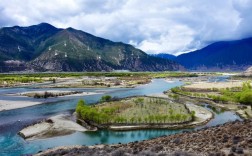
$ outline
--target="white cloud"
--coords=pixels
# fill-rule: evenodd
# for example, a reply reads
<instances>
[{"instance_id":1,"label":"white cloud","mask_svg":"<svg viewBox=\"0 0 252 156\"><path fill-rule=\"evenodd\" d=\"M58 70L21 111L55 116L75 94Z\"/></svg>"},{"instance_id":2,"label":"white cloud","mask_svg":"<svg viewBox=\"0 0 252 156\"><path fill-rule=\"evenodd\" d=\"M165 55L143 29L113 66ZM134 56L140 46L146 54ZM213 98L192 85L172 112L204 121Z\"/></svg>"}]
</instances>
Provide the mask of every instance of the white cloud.
<instances>
[{"instance_id":1,"label":"white cloud","mask_svg":"<svg viewBox=\"0 0 252 156\"><path fill-rule=\"evenodd\" d=\"M139 44L139 48L142 49L147 52L157 53L166 52L168 48L169 50L169 52L173 53L184 51L188 50L187 49L187 45L188 45L193 41L192 37L194 32L190 29L184 26L179 25L175 26L175 24L171 29L164 32L159 36L155 38L150 36L150 37L144 40Z\"/></svg>"},{"instance_id":2,"label":"white cloud","mask_svg":"<svg viewBox=\"0 0 252 156\"><path fill-rule=\"evenodd\" d=\"M224 0L226 1L214 0L210 1L204 0L171 0L167 1L151 0L105 0L35 0L0 0L0 26L8 26L19 25L26 26L43 22L47 22L58 27L71 27L85 31L101 37L107 38L116 41L121 41L132 44L137 47L149 53L154 53L165 52L174 54L178 54L202 47L208 44L216 41L237 39L252 36L252 0Z\"/></svg>"}]
</instances>

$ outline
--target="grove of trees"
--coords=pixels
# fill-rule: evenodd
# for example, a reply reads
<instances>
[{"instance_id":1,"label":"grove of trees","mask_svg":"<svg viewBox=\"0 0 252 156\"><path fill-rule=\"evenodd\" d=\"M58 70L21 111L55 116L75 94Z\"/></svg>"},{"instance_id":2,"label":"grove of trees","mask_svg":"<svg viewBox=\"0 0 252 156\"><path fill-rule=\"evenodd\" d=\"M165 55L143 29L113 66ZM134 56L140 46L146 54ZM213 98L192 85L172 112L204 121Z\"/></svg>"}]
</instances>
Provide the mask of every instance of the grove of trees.
<instances>
[{"instance_id":1,"label":"grove of trees","mask_svg":"<svg viewBox=\"0 0 252 156\"><path fill-rule=\"evenodd\" d=\"M180 113L177 111L172 110L174 109L164 107L160 107L159 105L165 105L162 100L157 99L159 98L151 98L147 99L149 104L157 106L156 112L159 108L166 108L166 111L160 110L167 113L149 113L154 110L147 110L145 102L146 102L144 98L135 98L132 100L136 105L128 104L123 104L116 101L110 102L105 103L105 107L103 103L100 107L98 103L98 105L88 106L84 100L79 100L79 101L76 107L76 111L78 115L78 117L88 122L94 122L100 124L115 124L119 123L124 124L152 124L159 123L157 124L168 123L179 123L192 120L195 114L194 112L188 113L189 114L184 113ZM127 113L126 109L137 109L142 113L135 114L131 112ZM100 101L105 102L111 100L110 96L107 95L102 97Z\"/></svg>"}]
</instances>

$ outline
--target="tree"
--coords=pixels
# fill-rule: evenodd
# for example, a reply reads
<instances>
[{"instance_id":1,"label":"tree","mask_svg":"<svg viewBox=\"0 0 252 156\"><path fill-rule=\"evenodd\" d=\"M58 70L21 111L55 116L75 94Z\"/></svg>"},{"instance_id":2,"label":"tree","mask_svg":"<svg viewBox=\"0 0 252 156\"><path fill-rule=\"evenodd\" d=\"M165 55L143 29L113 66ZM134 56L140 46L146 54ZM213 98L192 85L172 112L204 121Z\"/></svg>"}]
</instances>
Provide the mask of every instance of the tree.
<instances>
[{"instance_id":1,"label":"tree","mask_svg":"<svg viewBox=\"0 0 252 156\"><path fill-rule=\"evenodd\" d=\"M248 81L247 82L243 82L242 90L244 91L249 90L252 88L250 84L252 82Z\"/></svg>"},{"instance_id":2,"label":"tree","mask_svg":"<svg viewBox=\"0 0 252 156\"><path fill-rule=\"evenodd\" d=\"M162 116L160 115L156 115L155 118L156 122L158 123L162 120Z\"/></svg>"},{"instance_id":3,"label":"tree","mask_svg":"<svg viewBox=\"0 0 252 156\"><path fill-rule=\"evenodd\" d=\"M134 123L135 119L135 117L131 117L130 120L131 123Z\"/></svg>"},{"instance_id":4,"label":"tree","mask_svg":"<svg viewBox=\"0 0 252 156\"><path fill-rule=\"evenodd\" d=\"M101 113L100 116L100 122L103 123L108 123L111 118L112 117L104 113Z\"/></svg>"},{"instance_id":5,"label":"tree","mask_svg":"<svg viewBox=\"0 0 252 156\"><path fill-rule=\"evenodd\" d=\"M172 115L173 115L173 111L174 113L173 109L169 108L169 114Z\"/></svg>"},{"instance_id":6,"label":"tree","mask_svg":"<svg viewBox=\"0 0 252 156\"><path fill-rule=\"evenodd\" d=\"M148 121L148 117L145 117L144 120L145 123L149 122Z\"/></svg>"},{"instance_id":7,"label":"tree","mask_svg":"<svg viewBox=\"0 0 252 156\"><path fill-rule=\"evenodd\" d=\"M142 119L141 117L138 117L138 123L141 123Z\"/></svg>"},{"instance_id":8,"label":"tree","mask_svg":"<svg viewBox=\"0 0 252 156\"><path fill-rule=\"evenodd\" d=\"M177 122L181 121L181 114L176 114L175 117L176 121L179 121Z\"/></svg>"},{"instance_id":9,"label":"tree","mask_svg":"<svg viewBox=\"0 0 252 156\"><path fill-rule=\"evenodd\" d=\"M183 122L186 121L187 117L186 113L185 115L184 113L181 117Z\"/></svg>"},{"instance_id":10,"label":"tree","mask_svg":"<svg viewBox=\"0 0 252 156\"><path fill-rule=\"evenodd\" d=\"M169 119L173 122L175 119L175 117L172 113L169 117Z\"/></svg>"},{"instance_id":11,"label":"tree","mask_svg":"<svg viewBox=\"0 0 252 156\"><path fill-rule=\"evenodd\" d=\"M76 108L76 112L79 114L80 114L83 107L85 107L85 104L86 106L84 99L83 101L82 99L78 101Z\"/></svg>"},{"instance_id":12,"label":"tree","mask_svg":"<svg viewBox=\"0 0 252 156\"><path fill-rule=\"evenodd\" d=\"M149 118L149 123L153 123L153 122L155 118L153 115L151 115L147 117Z\"/></svg>"},{"instance_id":13,"label":"tree","mask_svg":"<svg viewBox=\"0 0 252 156\"><path fill-rule=\"evenodd\" d=\"M111 100L113 98L109 95L105 95L101 97L100 102L107 102Z\"/></svg>"},{"instance_id":14,"label":"tree","mask_svg":"<svg viewBox=\"0 0 252 156\"><path fill-rule=\"evenodd\" d=\"M195 120L195 111L192 111L191 114L192 119Z\"/></svg>"},{"instance_id":15,"label":"tree","mask_svg":"<svg viewBox=\"0 0 252 156\"><path fill-rule=\"evenodd\" d=\"M51 95L47 92L48 91L44 92L44 98L47 98Z\"/></svg>"},{"instance_id":16,"label":"tree","mask_svg":"<svg viewBox=\"0 0 252 156\"><path fill-rule=\"evenodd\" d=\"M163 115L162 118L164 124L168 118L168 115Z\"/></svg>"},{"instance_id":17,"label":"tree","mask_svg":"<svg viewBox=\"0 0 252 156\"><path fill-rule=\"evenodd\" d=\"M137 105L141 105L142 108L144 102L144 98L137 98L135 101L135 102Z\"/></svg>"},{"instance_id":18,"label":"tree","mask_svg":"<svg viewBox=\"0 0 252 156\"><path fill-rule=\"evenodd\" d=\"M244 104L251 105L252 107L252 91L246 91L242 93L240 97L239 102Z\"/></svg>"}]
</instances>

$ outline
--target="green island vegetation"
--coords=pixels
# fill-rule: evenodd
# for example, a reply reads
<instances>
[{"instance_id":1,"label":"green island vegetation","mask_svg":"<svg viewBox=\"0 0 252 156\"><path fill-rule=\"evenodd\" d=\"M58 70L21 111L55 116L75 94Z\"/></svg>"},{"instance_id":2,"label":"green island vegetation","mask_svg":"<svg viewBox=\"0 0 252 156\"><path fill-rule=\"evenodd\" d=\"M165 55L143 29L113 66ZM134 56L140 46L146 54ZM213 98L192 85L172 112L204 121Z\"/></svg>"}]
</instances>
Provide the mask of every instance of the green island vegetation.
<instances>
[{"instance_id":1,"label":"green island vegetation","mask_svg":"<svg viewBox=\"0 0 252 156\"><path fill-rule=\"evenodd\" d=\"M76 111L79 118L82 119L88 123L94 123L102 125L108 125L106 126L118 124L122 125L123 124L127 125L136 124L171 124L188 122L194 119L195 112L191 112L187 109L185 105L171 102L168 99L155 97L136 97L128 98L120 100L113 100L110 96L106 95L107 96L102 97L100 101L103 102L98 104L89 106L82 100L79 101L76 108Z\"/></svg>"},{"instance_id":2,"label":"green island vegetation","mask_svg":"<svg viewBox=\"0 0 252 156\"><path fill-rule=\"evenodd\" d=\"M212 88L203 92L198 92L185 90L183 87L176 87L171 89L171 90L173 93L177 93L193 97L207 98L213 100L213 101L223 103L223 104L232 102L233 103L238 103L252 106L252 91L251 82L249 81L247 81L243 83L242 87L235 87L222 89Z\"/></svg>"},{"instance_id":3,"label":"green island vegetation","mask_svg":"<svg viewBox=\"0 0 252 156\"><path fill-rule=\"evenodd\" d=\"M13 75L2 75L1 73L0 80L0 85L8 84L23 83L29 83L34 82L39 83L44 81L39 77L34 77L19 75L20 76L15 75L11 76Z\"/></svg>"}]
</instances>

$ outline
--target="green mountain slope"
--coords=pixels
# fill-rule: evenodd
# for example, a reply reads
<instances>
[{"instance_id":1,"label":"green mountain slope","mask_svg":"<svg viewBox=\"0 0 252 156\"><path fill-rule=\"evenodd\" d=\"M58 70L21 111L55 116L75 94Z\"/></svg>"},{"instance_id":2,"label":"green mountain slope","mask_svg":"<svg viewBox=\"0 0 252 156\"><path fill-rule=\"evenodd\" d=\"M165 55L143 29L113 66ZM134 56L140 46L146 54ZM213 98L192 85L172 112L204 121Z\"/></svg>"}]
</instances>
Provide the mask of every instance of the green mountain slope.
<instances>
[{"instance_id":1,"label":"green mountain slope","mask_svg":"<svg viewBox=\"0 0 252 156\"><path fill-rule=\"evenodd\" d=\"M61 30L50 25L45 23L41 23L41 24L28 27L20 27L18 26L1 28L0 31L0 61L11 59L28 61L35 57L37 51L37 47L45 40L49 37Z\"/></svg>"},{"instance_id":2,"label":"green mountain slope","mask_svg":"<svg viewBox=\"0 0 252 156\"><path fill-rule=\"evenodd\" d=\"M0 52L1 56L0 61L0 67L5 60L5 66L7 60L17 60L25 62L25 67L30 70L41 71L104 71L119 70L144 71L155 71L178 70L182 67L173 61L149 56L141 50L137 49L130 45L119 42L114 42L101 38L97 37L79 30L76 30L72 28L64 29L58 29L46 23L43 23L38 25L27 27L13 27L0 29Z\"/></svg>"}]
</instances>

